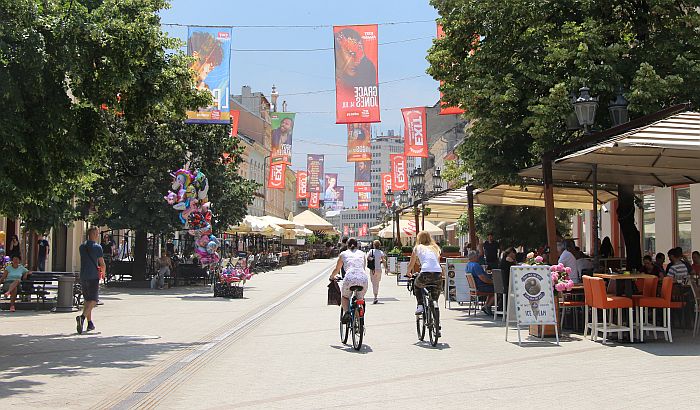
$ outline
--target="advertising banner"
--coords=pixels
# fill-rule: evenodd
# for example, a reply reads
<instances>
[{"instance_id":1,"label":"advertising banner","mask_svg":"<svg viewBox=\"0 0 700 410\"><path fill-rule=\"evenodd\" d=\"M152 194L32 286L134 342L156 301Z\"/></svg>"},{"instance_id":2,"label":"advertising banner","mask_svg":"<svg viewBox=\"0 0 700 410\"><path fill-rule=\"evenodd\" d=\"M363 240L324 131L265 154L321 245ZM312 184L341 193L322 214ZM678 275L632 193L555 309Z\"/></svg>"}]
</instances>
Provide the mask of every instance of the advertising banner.
<instances>
[{"instance_id":1,"label":"advertising banner","mask_svg":"<svg viewBox=\"0 0 700 410\"><path fill-rule=\"evenodd\" d=\"M347 225L343 225L343 234L344 236L348 236L349 234L349 227Z\"/></svg>"},{"instance_id":2,"label":"advertising banner","mask_svg":"<svg viewBox=\"0 0 700 410\"><path fill-rule=\"evenodd\" d=\"M512 267L510 273L510 290L511 294L514 298L516 319L519 326L524 325L533 325L556 324L555 307L552 278L549 267L544 265L523 265Z\"/></svg>"},{"instance_id":3,"label":"advertising banner","mask_svg":"<svg viewBox=\"0 0 700 410\"><path fill-rule=\"evenodd\" d=\"M345 191L344 190L344 186L338 186L337 189L338 194L338 198L335 204L334 210L342 210L344 207L344 195Z\"/></svg>"},{"instance_id":4,"label":"advertising banner","mask_svg":"<svg viewBox=\"0 0 700 410\"><path fill-rule=\"evenodd\" d=\"M404 133L404 155L407 157L428 157L428 147L426 127L426 107L415 107L413 108L405 108L401 109L402 114L404 121L405 132Z\"/></svg>"},{"instance_id":5,"label":"advertising banner","mask_svg":"<svg viewBox=\"0 0 700 410\"><path fill-rule=\"evenodd\" d=\"M240 118L240 111L236 110L230 110L231 123L231 127L230 136L232 137L236 137L238 133L239 124Z\"/></svg>"},{"instance_id":6,"label":"advertising banner","mask_svg":"<svg viewBox=\"0 0 700 410\"><path fill-rule=\"evenodd\" d=\"M369 203L365 203L367 202L362 203L358 202L358 208L356 208L360 211L365 211L369 210Z\"/></svg>"},{"instance_id":7,"label":"advertising banner","mask_svg":"<svg viewBox=\"0 0 700 410\"><path fill-rule=\"evenodd\" d=\"M285 178L286 164L281 163L279 164L271 164L269 168L270 169L268 181L267 188L272 189L284 189L285 185Z\"/></svg>"},{"instance_id":8,"label":"advertising banner","mask_svg":"<svg viewBox=\"0 0 700 410\"><path fill-rule=\"evenodd\" d=\"M291 164L292 146L292 137L295 117L295 113L290 113L284 112L282 113L274 112L270 114L272 131L271 138L271 151L272 163L280 163Z\"/></svg>"},{"instance_id":9,"label":"advertising banner","mask_svg":"<svg viewBox=\"0 0 700 410\"><path fill-rule=\"evenodd\" d=\"M328 206L335 203L338 199L338 192L337 187L338 173L326 173L324 180L324 188L325 186L324 197L325 205Z\"/></svg>"},{"instance_id":10,"label":"advertising banner","mask_svg":"<svg viewBox=\"0 0 700 410\"><path fill-rule=\"evenodd\" d=\"M367 203L371 202L371 191L367 192L358 192L358 202L363 203Z\"/></svg>"},{"instance_id":11,"label":"advertising banner","mask_svg":"<svg viewBox=\"0 0 700 410\"><path fill-rule=\"evenodd\" d=\"M206 107L201 107L195 111L187 111L186 123L230 124L230 110L229 106L230 84L230 58L231 48L230 44L232 28L198 27L188 27L187 54L195 58L190 67L195 73L195 87L200 90L208 90L212 95L212 104Z\"/></svg>"},{"instance_id":12,"label":"advertising banner","mask_svg":"<svg viewBox=\"0 0 700 410\"><path fill-rule=\"evenodd\" d=\"M388 190L391 189L393 193L392 182L392 177L391 173L383 173L382 175L381 173L382 189L382 202L388 206L392 206L389 204L385 195Z\"/></svg>"},{"instance_id":13,"label":"advertising banner","mask_svg":"<svg viewBox=\"0 0 700 410\"><path fill-rule=\"evenodd\" d=\"M439 115L452 115L461 114L465 111L457 107L452 107L442 102L443 95L440 91L440 97L441 103ZM445 35L441 24L437 24L437 38L440 39L444 37ZM473 54L473 49L470 53L470 55ZM440 85L442 86L443 82L441 80Z\"/></svg>"},{"instance_id":14,"label":"advertising banner","mask_svg":"<svg viewBox=\"0 0 700 410\"><path fill-rule=\"evenodd\" d=\"M358 236L368 236L369 234L368 224L364 223L361 227L361 234Z\"/></svg>"},{"instance_id":15,"label":"advertising banner","mask_svg":"<svg viewBox=\"0 0 700 410\"><path fill-rule=\"evenodd\" d=\"M347 124L348 143L347 147L347 162L360 162L371 161L371 125L367 123L361 123L359 124Z\"/></svg>"},{"instance_id":16,"label":"advertising banner","mask_svg":"<svg viewBox=\"0 0 700 410\"><path fill-rule=\"evenodd\" d=\"M318 209L320 205L320 193L318 192L310 192L309 195L308 208L311 209Z\"/></svg>"},{"instance_id":17,"label":"advertising banner","mask_svg":"<svg viewBox=\"0 0 700 410\"><path fill-rule=\"evenodd\" d=\"M299 199L304 199L308 198L308 176L307 171L298 170L296 174L297 178L296 181L297 186L296 187L296 199L301 200Z\"/></svg>"},{"instance_id":18,"label":"advertising banner","mask_svg":"<svg viewBox=\"0 0 700 410\"><path fill-rule=\"evenodd\" d=\"M324 155L314 154L308 154L307 157L308 192L322 193L324 169Z\"/></svg>"},{"instance_id":19,"label":"advertising banner","mask_svg":"<svg viewBox=\"0 0 700 410\"><path fill-rule=\"evenodd\" d=\"M355 162L355 180L354 192L371 192L371 161L366 161L364 162Z\"/></svg>"},{"instance_id":20,"label":"advertising banner","mask_svg":"<svg viewBox=\"0 0 700 410\"><path fill-rule=\"evenodd\" d=\"M395 192L404 191L408 189L408 182L406 164L406 157L401 154L391 154L390 158L392 174L392 190Z\"/></svg>"},{"instance_id":21,"label":"advertising banner","mask_svg":"<svg viewBox=\"0 0 700 410\"><path fill-rule=\"evenodd\" d=\"M335 59L336 103L336 123L365 123L380 122L379 94L378 89L378 50L377 25L333 26Z\"/></svg>"}]
</instances>

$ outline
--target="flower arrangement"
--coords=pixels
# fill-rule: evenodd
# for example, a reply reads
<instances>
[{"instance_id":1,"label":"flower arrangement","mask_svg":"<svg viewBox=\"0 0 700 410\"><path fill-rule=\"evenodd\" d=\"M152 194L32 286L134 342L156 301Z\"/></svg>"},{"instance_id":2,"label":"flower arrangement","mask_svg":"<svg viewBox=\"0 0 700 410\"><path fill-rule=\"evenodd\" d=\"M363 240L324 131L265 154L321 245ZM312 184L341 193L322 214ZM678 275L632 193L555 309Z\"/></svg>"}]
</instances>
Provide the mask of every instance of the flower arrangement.
<instances>
[{"instance_id":1,"label":"flower arrangement","mask_svg":"<svg viewBox=\"0 0 700 410\"><path fill-rule=\"evenodd\" d=\"M220 277L220 281L230 286L238 286L244 284L248 280L252 278L252 275L247 267L245 269L238 267L227 267L222 270Z\"/></svg>"},{"instance_id":2,"label":"flower arrangement","mask_svg":"<svg viewBox=\"0 0 700 410\"><path fill-rule=\"evenodd\" d=\"M558 292L571 291L573 287L574 283L569 276L571 272L571 267L566 267L560 263L558 265L554 265L550 267L551 275L554 287Z\"/></svg>"},{"instance_id":3,"label":"flower arrangement","mask_svg":"<svg viewBox=\"0 0 700 410\"><path fill-rule=\"evenodd\" d=\"M526 260L527 264L532 265L542 265L544 264L544 260L542 256L538 255L537 255L533 252L529 252L526 256Z\"/></svg>"}]
</instances>

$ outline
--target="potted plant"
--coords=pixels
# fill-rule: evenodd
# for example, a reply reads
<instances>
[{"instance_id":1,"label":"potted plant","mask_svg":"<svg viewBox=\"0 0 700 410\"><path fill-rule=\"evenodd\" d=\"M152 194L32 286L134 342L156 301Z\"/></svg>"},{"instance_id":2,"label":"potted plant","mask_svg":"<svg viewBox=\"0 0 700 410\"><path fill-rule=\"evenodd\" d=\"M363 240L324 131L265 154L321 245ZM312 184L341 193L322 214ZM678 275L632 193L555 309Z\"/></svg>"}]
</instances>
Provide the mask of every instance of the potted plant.
<instances>
[{"instance_id":1,"label":"potted plant","mask_svg":"<svg viewBox=\"0 0 700 410\"><path fill-rule=\"evenodd\" d=\"M446 246L442 247L442 252L441 257L460 257L461 255L460 248L459 246L449 245L444 245Z\"/></svg>"},{"instance_id":2,"label":"potted plant","mask_svg":"<svg viewBox=\"0 0 700 410\"><path fill-rule=\"evenodd\" d=\"M404 256L409 256L409 258L413 251L413 247L409 246L402 246L401 249L401 254Z\"/></svg>"}]
</instances>

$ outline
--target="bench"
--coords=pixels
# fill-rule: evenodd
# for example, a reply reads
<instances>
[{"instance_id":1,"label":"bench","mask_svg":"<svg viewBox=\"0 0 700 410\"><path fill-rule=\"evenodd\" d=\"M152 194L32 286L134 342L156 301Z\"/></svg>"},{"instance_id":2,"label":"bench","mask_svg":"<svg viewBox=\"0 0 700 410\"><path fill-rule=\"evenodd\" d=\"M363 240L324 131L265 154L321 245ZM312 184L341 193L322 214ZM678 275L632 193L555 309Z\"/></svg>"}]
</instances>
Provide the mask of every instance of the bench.
<instances>
[{"instance_id":1,"label":"bench","mask_svg":"<svg viewBox=\"0 0 700 410\"><path fill-rule=\"evenodd\" d=\"M75 284L72 290L72 297L74 305L77 306L80 304L80 298L81 294L78 277L77 273L71 272L34 272L26 279L21 281L18 291L18 297L20 301L31 302L32 295L36 297L36 309L43 308L46 304L47 297L52 293L58 295L59 287L58 282L61 277L67 275L72 275L75 279Z\"/></svg>"}]
</instances>

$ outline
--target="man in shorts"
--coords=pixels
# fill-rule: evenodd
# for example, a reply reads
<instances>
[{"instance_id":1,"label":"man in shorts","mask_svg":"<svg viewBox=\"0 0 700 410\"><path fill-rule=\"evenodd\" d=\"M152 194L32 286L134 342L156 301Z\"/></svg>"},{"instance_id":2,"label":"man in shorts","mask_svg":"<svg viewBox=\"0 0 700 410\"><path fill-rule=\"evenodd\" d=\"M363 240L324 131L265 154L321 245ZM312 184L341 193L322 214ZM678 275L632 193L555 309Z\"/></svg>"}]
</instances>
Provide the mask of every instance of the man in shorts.
<instances>
[{"instance_id":1,"label":"man in shorts","mask_svg":"<svg viewBox=\"0 0 700 410\"><path fill-rule=\"evenodd\" d=\"M84 302L84 307L82 315L76 317L77 327L77 332L82 335L85 319L88 323L86 331L91 331L95 329L92 319L92 311L98 300L99 278L99 269L105 270L106 266L104 261L102 248L98 242L99 238L99 230L95 227L88 228L88 240L79 246L79 251L81 258L80 280Z\"/></svg>"}]
</instances>

